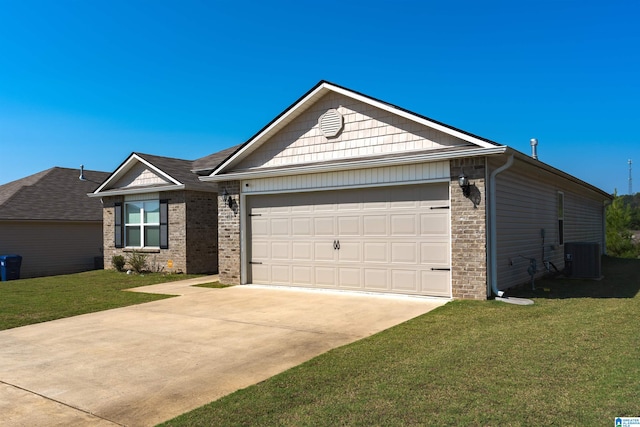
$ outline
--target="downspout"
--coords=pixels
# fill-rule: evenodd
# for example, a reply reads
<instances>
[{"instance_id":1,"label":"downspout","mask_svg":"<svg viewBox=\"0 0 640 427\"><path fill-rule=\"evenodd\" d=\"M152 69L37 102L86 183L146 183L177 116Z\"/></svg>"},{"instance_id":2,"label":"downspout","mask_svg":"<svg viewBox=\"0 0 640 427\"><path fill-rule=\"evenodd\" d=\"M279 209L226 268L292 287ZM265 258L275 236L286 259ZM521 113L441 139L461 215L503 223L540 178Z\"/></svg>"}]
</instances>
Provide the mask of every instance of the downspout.
<instances>
[{"instance_id":1,"label":"downspout","mask_svg":"<svg viewBox=\"0 0 640 427\"><path fill-rule=\"evenodd\" d=\"M504 292L498 290L497 283L497 244L496 213L496 176L513 165L514 157L512 153L505 164L495 170L490 174L489 185L489 223L490 233L489 237L490 257L490 279L491 289L494 295L498 297L503 297Z\"/></svg>"}]
</instances>

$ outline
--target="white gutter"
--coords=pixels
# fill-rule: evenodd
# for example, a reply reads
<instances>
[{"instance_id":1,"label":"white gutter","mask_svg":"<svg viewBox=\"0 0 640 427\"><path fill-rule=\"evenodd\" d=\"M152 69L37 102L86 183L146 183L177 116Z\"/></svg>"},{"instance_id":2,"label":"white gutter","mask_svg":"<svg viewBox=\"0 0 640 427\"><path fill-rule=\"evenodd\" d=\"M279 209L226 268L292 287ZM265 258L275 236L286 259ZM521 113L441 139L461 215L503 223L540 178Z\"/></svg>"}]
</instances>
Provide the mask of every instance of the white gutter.
<instances>
[{"instance_id":1,"label":"white gutter","mask_svg":"<svg viewBox=\"0 0 640 427\"><path fill-rule=\"evenodd\" d=\"M496 203L496 176L507 169L512 166L514 159L514 155L511 154L506 163L491 173L489 181L489 223L490 233L489 237L490 257L490 281L492 292L498 297L502 297L505 292L498 290L497 283L497 254Z\"/></svg>"},{"instance_id":2,"label":"white gutter","mask_svg":"<svg viewBox=\"0 0 640 427\"><path fill-rule=\"evenodd\" d=\"M275 177L313 173L341 171L346 169L350 170L402 165L443 160L448 160L453 158L495 155L503 154L507 149L506 145L489 148L474 148L436 153L425 153L408 156L384 158L379 157L363 160L355 160L333 163L321 163L310 166L309 165L299 166L291 166L284 168L277 168L265 170L258 169L218 175L203 176L199 178L202 181L208 181L212 182Z\"/></svg>"}]
</instances>

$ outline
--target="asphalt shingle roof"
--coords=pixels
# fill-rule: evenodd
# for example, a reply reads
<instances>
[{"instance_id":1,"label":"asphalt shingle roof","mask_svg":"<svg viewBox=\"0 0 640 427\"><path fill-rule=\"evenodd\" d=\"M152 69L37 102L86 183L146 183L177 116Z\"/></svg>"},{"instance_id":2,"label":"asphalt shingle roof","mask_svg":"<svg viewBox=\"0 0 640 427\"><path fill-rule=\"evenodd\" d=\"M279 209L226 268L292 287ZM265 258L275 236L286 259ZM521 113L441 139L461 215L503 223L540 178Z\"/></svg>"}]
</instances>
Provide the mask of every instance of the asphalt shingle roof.
<instances>
[{"instance_id":1,"label":"asphalt shingle roof","mask_svg":"<svg viewBox=\"0 0 640 427\"><path fill-rule=\"evenodd\" d=\"M76 169L54 167L35 174L0 186L0 220L49 221L102 221L102 206L99 199L89 198L86 194L94 191L110 174L106 172L84 170L85 181L79 179L80 171Z\"/></svg>"}]
</instances>

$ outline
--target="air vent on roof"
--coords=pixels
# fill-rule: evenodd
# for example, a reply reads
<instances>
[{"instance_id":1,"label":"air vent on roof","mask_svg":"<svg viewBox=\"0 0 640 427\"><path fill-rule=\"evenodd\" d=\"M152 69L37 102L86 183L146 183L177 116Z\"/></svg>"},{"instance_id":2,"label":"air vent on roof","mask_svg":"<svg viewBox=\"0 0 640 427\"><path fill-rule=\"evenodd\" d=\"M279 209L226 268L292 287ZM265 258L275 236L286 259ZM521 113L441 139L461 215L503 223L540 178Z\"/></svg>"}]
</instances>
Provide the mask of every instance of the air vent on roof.
<instances>
[{"instance_id":1,"label":"air vent on roof","mask_svg":"<svg viewBox=\"0 0 640 427\"><path fill-rule=\"evenodd\" d=\"M342 129L343 125L343 116L335 109L330 109L320 117L318 121L319 128L326 137L334 137L338 135Z\"/></svg>"}]
</instances>

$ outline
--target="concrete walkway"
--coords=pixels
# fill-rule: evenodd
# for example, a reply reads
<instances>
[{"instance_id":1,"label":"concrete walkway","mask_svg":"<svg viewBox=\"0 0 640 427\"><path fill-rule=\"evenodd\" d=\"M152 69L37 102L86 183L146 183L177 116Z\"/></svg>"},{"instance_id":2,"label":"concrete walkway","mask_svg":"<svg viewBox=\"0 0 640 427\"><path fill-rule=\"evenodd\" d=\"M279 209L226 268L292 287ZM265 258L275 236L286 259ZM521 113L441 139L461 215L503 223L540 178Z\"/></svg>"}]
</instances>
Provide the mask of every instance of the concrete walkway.
<instances>
[{"instance_id":1,"label":"concrete walkway","mask_svg":"<svg viewBox=\"0 0 640 427\"><path fill-rule=\"evenodd\" d=\"M203 405L239 389L259 382L336 347L350 343L432 310L445 302L423 299L240 286L223 289L192 287L193 284L215 281L216 276L138 288L134 291L181 295L174 298L8 330L0 332L0 425L5 426L151 426Z\"/></svg>"}]
</instances>

